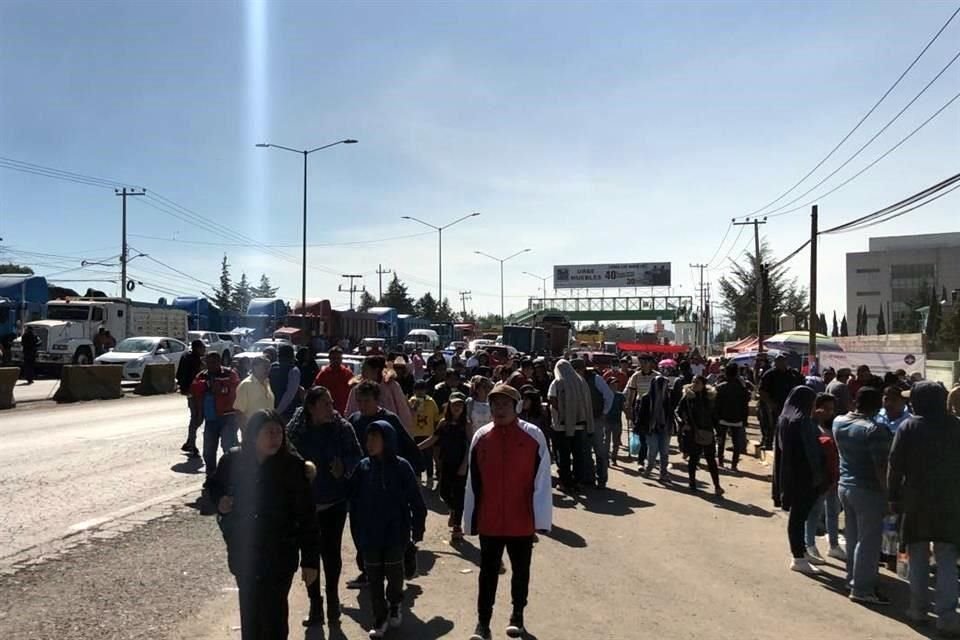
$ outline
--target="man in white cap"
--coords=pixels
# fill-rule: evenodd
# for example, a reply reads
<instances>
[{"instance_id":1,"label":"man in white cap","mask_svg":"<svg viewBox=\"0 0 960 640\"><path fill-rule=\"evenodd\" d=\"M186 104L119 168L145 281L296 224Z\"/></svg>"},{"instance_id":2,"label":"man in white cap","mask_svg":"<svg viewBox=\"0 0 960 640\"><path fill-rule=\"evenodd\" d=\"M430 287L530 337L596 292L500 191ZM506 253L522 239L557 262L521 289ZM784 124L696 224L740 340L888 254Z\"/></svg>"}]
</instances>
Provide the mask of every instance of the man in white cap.
<instances>
[{"instance_id":1,"label":"man in white cap","mask_svg":"<svg viewBox=\"0 0 960 640\"><path fill-rule=\"evenodd\" d=\"M504 549L510 558L512 574L511 585L513 611L506 629L507 637L518 638L526 635L523 612L527 603L534 536L536 531L549 532L552 521L552 497L549 454L544 436L538 427L517 418L517 406L522 398L516 389L506 384L497 384L488 396L493 422L478 429L471 441L462 530L468 535L479 535L481 552L478 603L478 624L470 640L491 640L490 626L498 583L500 568Z\"/></svg>"}]
</instances>

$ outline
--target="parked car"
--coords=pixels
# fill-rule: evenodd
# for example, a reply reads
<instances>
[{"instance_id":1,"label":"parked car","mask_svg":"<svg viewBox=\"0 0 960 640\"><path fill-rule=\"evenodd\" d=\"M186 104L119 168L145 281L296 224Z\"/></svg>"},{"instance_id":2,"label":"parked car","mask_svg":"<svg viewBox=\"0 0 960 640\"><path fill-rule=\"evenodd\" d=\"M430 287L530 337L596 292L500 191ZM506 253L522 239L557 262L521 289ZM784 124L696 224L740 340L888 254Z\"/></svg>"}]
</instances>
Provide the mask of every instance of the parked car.
<instances>
[{"instance_id":1,"label":"parked car","mask_svg":"<svg viewBox=\"0 0 960 640\"><path fill-rule=\"evenodd\" d=\"M519 354L519 352L513 347L509 345L489 345L482 348L482 351L486 351L489 355L491 362L494 366L504 364Z\"/></svg>"},{"instance_id":2,"label":"parked car","mask_svg":"<svg viewBox=\"0 0 960 640\"><path fill-rule=\"evenodd\" d=\"M237 335L230 333L216 333L220 340L230 345L231 353L231 357L245 351L244 347L239 342Z\"/></svg>"},{"instance_id":3,"label":"parked car","mask_svg":"<svg viewBox=\"0 0 960 640\"><path fill-rule=\"evenodd\" d=\"M252 358L261 356L266 349L271 347L277 350L283 345L289 345L295 349L293 343L287 340L275 339L262 339L252 344L248 349L234 356L232 365L237 371L241 378L246 376L249 372L249 363Z\"/></svg>"},{"instance_id":4,"label":"parked car","mask_svg":"<svg viewBox=\"0 0 960 640\"><path fill-rule=\"evenodd\" d=\"M138 381L142 378L145 367L149 364L171 363L178 366L181 357L188 351L187 345L179 340L166 337L134 337L124 339L108 352L99 356L94 360L94 364L116 364L123 365L123 379L129 381Z\"/></svg>"},{"instance_id":5,"label":"parked car","mask_svg":"<svg viewBox=\"0 0 960 640\"><path fill-rule=\"evenodd\" d=\"M468 347L467 342L463 341L454 341L449 344L447 348L456 352L457 353L461 353Z\"/></svg>"},{"instance_id":6,"label":"parked car","mask_svg":"<svg viewBox=\"0 0 960 640\"><path fill-rule=\"evenodd\" d=\"M355 354L366 355L382 355L386 353L386 339L382 338L363 338L360 343L360 344L354 351Z\"/></svg>"},{"instance_id":7,"label":"parked car","mask_svg":"<svg viewBox=\"0 0 960 640\"><path fill-rule=\"evenodd\" d=\"M350 368L355 375L360 375L364 358L356 355L348 354L344 354L342 357L342 364ZM329 355L326 353L321 353L316 355L316 362L318 367L321 368L329 364Z\"/></svg>"},{"instance_id":8,"label":"parked car","mask_svg":"<svg viewBox=\"0 0 960 640\"><path fill-rule=\"evenodd\" d=\"M221 354L223 365L229 365L234 355L233 346L233 342L228 342L222 339L218 333L207 331L190 331L187 335L187 342L189 343L195 340L200 340L205 344L207 353L218 352Z\"/></svg>"}]
</instances>

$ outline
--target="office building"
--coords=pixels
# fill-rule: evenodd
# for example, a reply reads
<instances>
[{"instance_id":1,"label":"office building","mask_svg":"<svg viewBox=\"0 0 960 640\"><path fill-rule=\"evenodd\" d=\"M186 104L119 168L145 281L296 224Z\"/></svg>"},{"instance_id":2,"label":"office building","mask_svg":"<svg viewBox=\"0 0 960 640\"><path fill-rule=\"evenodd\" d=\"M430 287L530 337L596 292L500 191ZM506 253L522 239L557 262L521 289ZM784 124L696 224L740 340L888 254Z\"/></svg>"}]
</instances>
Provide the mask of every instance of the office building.
<instances>
[{"instance_id":1,"label":"office building","mask_svg":"<svg viewBox=\"0 0 960 640\"><path fill-rule=\"evenodd\" d=\"M904 333L920 331L920 316L915 310L929 303L931 290L935 290L940 296L945 289L948 301L953 291L960 288L960 232L906 236L870 238L868 252L846 253L846 312L851 335L855 328L858 307L865 306L869 316L868 333L874 335L879 314L884 313L887 333Z\"/></svg>"}]
</instances>

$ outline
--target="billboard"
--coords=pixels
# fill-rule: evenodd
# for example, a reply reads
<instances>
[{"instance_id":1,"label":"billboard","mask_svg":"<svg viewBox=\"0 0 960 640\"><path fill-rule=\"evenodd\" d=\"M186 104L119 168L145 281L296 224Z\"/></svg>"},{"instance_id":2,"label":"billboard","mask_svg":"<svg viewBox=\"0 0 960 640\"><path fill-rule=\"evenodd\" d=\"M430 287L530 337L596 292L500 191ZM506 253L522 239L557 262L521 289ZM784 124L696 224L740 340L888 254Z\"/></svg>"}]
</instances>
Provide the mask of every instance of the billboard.
<instances>
[{"instance_id":1,"label":"billboard","mask_svg":"<svg viewBox=\"0 0 960 640\"><path fill-rule=\"evenodd\" d=\"M654 263L634 263L579 265L558 265L554 267L554 288L616 288L639 287L671 287L671 262L656 262Z\"/></svg>"}]
</instances>

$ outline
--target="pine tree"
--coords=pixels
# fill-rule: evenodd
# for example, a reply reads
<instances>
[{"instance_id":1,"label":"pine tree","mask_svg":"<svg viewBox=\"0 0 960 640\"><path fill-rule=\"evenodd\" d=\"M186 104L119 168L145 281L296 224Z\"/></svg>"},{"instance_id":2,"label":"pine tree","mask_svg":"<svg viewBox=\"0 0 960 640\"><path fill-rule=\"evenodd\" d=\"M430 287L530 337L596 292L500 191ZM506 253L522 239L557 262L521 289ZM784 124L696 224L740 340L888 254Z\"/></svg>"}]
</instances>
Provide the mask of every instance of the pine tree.
<instances>
[{"instance_id":1,"label":"pine tree","mask_svg":"<svg viewBox=\"0 0 960 640\"><path fill-rule=\"evenodd\" d=\"M928 340L934 340L938 334L942 319L942 308L940 298L938 298L935 288L931 292L931 297L929 305L926 327L923 328Z\"/></svg>"},{"instance_id":2,"label":"pine tree","mask_svg":"<svg viewBox=\"0 0 960 640\"><path fill-rule=\"evenodd\" d=\"M885 319L882 306L881 304L880 313L878 314L877 325L877 335L886 335Z\"/></svg>"},{"instance_id":3,"label":"pine tree","mask_svg":"<svg viewBox=\"0 0 960 640\"><path fill-rule=\"evenodd\" d=\"M275 298L278 288L272 286L270 280L265 274L261 274L260 278L259 285L251 289L251 295L255 298Z\"/></svg>"},{"instance_id":4,"label":"pine tree","mask_svg":"<svg viewBox=\"0 0 960 640\"><path fill-rule=\"evenodd\" d=\"M840 331L838 324L837 317L835 309L833 312L832 323L831 337L839 337Z\"/></svg>"},{"instance_id":5,"label":"pine tree","mask_svg":"<svg viewBox=\"0 0 960 640\"><path fill-rule=\"evenodd\" d=\"M952 352L956 354L960 348L960 304L954 304L952 312L944 316L938 330L936 338L936 345L939 350L948 351Z\"/></svg>"},{"instance_id":6,"label":"pine tree","mask_svg":"<svg viewBox=\"0 0 960 640\"><path fill-rule=\"evenodd\" d=\"M373 307L378 306L378 302L369 292L364 289L361 293L359 303L356 309L361 312L365 312Z\"/></svg>"},{"instance_id":7,"label":"pine tree","mask_svg":"<svg viewBox=\"0 0 960 640\"><path fill-rule=\"evenodd\" d=\"M13 263L4 263L0 265L0 274L20 274L31 275L34 273L33 269L27 266Z\"/></svg>"},{"instance_id":8,"label":"pine tree","mask_svg":"<svg viewBox=\"0 0 960 640\"><path fill-rule=\"evenodd\" d=\"M230 310L239 313L246 313L248 307L250 302L253 297L250 285L245 273L242 273L240 281L234 286L230 301L231 305Z\"/></svg>"},{"instance_id":9,"label":"pine tree","mask_svg":"<svg viewBox=\"0 0 960 640\"><path fill-rule=\"evenodd\" d=\"M820 311L818 318L818 326L817 330L819 334L824 335L828 335L828 330L826 317L824 313Z\"/></svg>"},{"instance_id":10,"label":"pine tree","mask_svg":"<svg viewBox=\"0 0 960 640\"><path fill-rule=\"evenodd\" d=\"M395 272L380 302L381 306L391 307L396 309L398 313L405 314L411 314L415 313L414 300L408 293L408 288L399 279Z\"/></svg>"},{"instance_id":11,"label":"pine tree","mask_svg":"<svg viewBox=\"0 0 960 640\"><path fill-rule=\"evenodd\" d=\"M213 300L216 306L220 309L226 311L231 310L233 287L230 272L230 267L226 254L224 254L221 266L221 274L219 280L219 287L213 290Z\"/></svg>"},{"instance_id":12,"label":"pine tree","mask_svg":"<svg viewBox=\"0 0 960 640\"><path fill-rule=\"evenodd\" d=\"M451 307L448 299L445 297L437 309L437 321L455 321L455 313Z\"/></svg>"},{"instance_id":13,"label":"pine tree","mask_svg":"<svg viewBox=\"0 0 960 640\"><path fill-rule=\"evenodd\" d=\"M438 305L430 292L426 292L415 304L415 313L420 317L428 319L432 321L437 321Z\"/></svg>"},{"instance_id":14,"label":"pine tree","mask_svg":"<svg viewBox=\"0 0 960 640\"><path fill-rule=\"evenodd\" d=\"M846 315L844 314L841 321L840 325L840 329L839 333L840 337L848 337L849 333L848 324Z\"/></svg>"}]
</instances>

